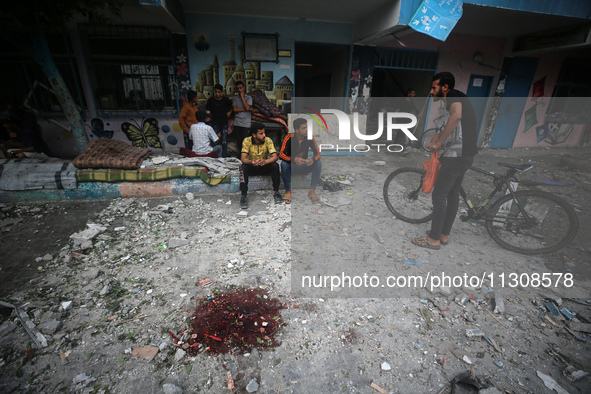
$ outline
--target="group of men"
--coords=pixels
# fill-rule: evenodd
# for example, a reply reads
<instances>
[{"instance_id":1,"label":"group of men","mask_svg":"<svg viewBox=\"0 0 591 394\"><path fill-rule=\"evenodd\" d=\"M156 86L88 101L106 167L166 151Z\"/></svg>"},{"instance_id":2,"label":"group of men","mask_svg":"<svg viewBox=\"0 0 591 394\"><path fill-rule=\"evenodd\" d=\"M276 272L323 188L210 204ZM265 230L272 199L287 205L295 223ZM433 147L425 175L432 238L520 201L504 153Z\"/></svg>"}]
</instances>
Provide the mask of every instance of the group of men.
<instances>
[{"instance_id":1,"label":"group of men","mask_svg":"<svg viewBox=\"0 0 591 394\"><path fill-rule=\"evenodd\" d=\"M294 134L289 134L284 138L279 154L275 149L273 141L265 133L264 125L260 123L253 123L250 130L251 136L244 139L241 152L240 185L241 194L240 205L242 209L248 208L248 200L247 196L249 177L253 175L271 175L275 203L291 203L291 175L312 173L308 196L312 203L319 203L319 198L315 192L319 179L322 167L320 151L314 139L307 139L307 121L301 117L293 121ZM279 192L279 187L282 178L286 192L283 198ZM280 172L277 162L278 158L282 159Z\"/></svg>"},{"instance_id":2,"label":"group of men","mask_svg":"<svg viewBox=\"0 0 591 394\"><path fill-rule=\"evenodd\" d=\"M283 141L280 153L276 151L273 141L267 137L263 123L252 123L251 113L252 107L252 97L246 94L245 84L241 81L236 81L238 94L231 100L223 94L223 87L219 84L214 87L214 95L207 100L205 113L197 109L197 92L188 91L187 100L182 109L179 118L179 123L188 139L192 140L191 156L206 157L227 157L227 143L228 135L235 131L242 164L240 168L240 188L241 192L240 205L242 209L248 208L248 187L249 177L253 175L271 175L275 203L291 203L291 174L302 174L313 173L308 196L313 203L317 203L319 199L315 192L320 176L321 169L320 152L314 139L308 140L306 119L299 118L294 121L295 134L288 134ZM283 198L278 190L282 178L286 192ZM276 161L281 158L281 172ZM189 150L181 148L183 154ZM311 150L312 156L308 157Z\"/></svg>"},{"instance_id":3,"label":"group of men","mask_svg":"<svg viewBox=\"0 0 591 394\"><path fill-rule=\"evenodd\" d=\"M246 94L245 84L241 81L236 81L238 94L231 99L223 94L223 86L219 84L214 85L214 95L207 100L204 112L199 111L196 92L191 90L187 94L187 100L181 110L179 117L179 124L184 133L186 148L192 147L192 154L190 149L182 149L181 153L199 157L203 156L214 157L227 157L228 135L235 131L238 148L242 146L242 141L250 135L252 102L252 97Z\"/></svg>"},{"instance_id":4,"label":"group of men","mask_svg":"<svg viewBox=\"0 0 591 394\"><path fill-rule=\"evenodd\" d=\"M271 175L275 202L291 203L291 174L300 174L313 173L308 196L314 204L319 200L315 192L322 166L319 150L314 139L307 139L307 120L299 118L292 123L295 133L286 135L278 154L271 139L266 137L264 125L260 123L251 123L252 98L245 93L245 84L239 80L236 84L239 94L231 101L223 96L221 84L215 86L215 95L208 100L206 108L210 113L214 129L204 124L207 115L197 112L195 124L189 125L187 120L179 118L181 126L194 142L194 151L198 154L210 154L214 148L206 148L210 141L222 140L222 148L216 150L216 154L225 157L227 153L227 134L232 132L232 126L228 127L228 119L234 111L233 130L238 133L238 139L241 150L240 188L241 192L240 205L243 210L249 207L247 197L249 177L253 175ZM432 193L433 209L433 219L426 237L417 237L410 240L417 246L436 250L449 243L449 236L458 211L460 189L465 173L472 163L477 152L476 118L474 110L465 94L455 89L455 79L452 73L442 72L434 76L430 93L434 101L442 101L449 116L442 132L434 137L429 144L430 149L440 151L441 167ZM279 190L281 177L287 193L282 197ZM278 158L282 158L281 173L277 162ZM188 102L194 102L191 94ZM414 90L406 96L412 97Z\"/></svg>"}]
</instances>

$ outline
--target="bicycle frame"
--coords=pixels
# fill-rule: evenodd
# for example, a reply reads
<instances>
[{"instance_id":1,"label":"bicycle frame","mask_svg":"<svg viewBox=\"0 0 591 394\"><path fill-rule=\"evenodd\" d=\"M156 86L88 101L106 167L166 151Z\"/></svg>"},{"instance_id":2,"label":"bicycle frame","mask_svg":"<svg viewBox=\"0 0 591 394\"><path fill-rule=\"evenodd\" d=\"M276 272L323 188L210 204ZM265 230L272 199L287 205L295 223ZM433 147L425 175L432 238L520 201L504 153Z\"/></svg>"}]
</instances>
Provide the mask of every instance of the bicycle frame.
<instances>
[{"instance_id":1,"label":"bicycle frame","mask_svg":"<svg viewBox=\"0 0 591 394\"><path fill-rule=\"evenodd\" d=\"M494 178L493 182L495 187L485 200L475 207L468 197L463 187L460 187L460 194L468 208L468 213L466 219L462 218L463 221L470 219L480 219L485 216L486 208L495 195L499 193L504 189L509 190L514 202L516 202L519 209L527 219L529 222L529 217L520 202L515 196L514 191L510 183L511 179L516 179L514 176L519 170L510 167L504 175L499 175L471 166L470 165L469 169L488 176ZM521 171L525 171L533 167L530 167Z\"/></svg>"}]
</instances>

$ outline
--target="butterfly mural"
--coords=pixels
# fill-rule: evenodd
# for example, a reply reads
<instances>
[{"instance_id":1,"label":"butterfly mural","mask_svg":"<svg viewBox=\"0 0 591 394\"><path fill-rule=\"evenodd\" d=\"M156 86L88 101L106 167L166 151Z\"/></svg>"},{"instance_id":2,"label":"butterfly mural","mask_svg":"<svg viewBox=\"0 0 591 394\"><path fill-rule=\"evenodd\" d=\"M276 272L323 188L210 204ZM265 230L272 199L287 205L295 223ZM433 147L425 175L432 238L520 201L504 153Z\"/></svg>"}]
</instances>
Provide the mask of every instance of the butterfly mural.
<instances>
[{"instance_id":1,"label":"butterfly mural","mask_svg":"<svg viewBox=\"0 0 591 394\"><path fill-rule=\"evenodd\" d=\"M141 148L147 148L148 146L156 148L162 148L161 140L158 138L159 130L158 121L154 118L148 118L143 121L141 128L128 122L124 122L121 126L122 130L126 135L128 139L132 142L132 145Z\"/></svg>"},{"instance_id":2,"label":"butterfly mural","mask_svg":"<svg viewBox=\"0 0 591 394\"><path fill-rule=\"evenodd\" d=\"M100 118L95 118L91 120L91 122L92 134L98 138L107 138L111 139L113 137L114 131L110 130L105 130L104 123Z\"/></svg>"}]
</instances>

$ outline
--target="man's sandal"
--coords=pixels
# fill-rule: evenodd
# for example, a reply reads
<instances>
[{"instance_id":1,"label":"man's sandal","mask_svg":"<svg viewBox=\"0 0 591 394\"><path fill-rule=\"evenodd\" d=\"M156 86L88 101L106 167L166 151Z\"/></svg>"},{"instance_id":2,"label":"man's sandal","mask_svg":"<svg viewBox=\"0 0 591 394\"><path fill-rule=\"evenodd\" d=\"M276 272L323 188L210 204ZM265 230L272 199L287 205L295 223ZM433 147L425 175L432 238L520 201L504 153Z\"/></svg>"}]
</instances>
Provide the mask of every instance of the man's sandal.
<instances>
[{"instance_id":1,"label":"man's sandal","mask_svg":"<svg viewBox=\"0 0 591 394\"><path fill-rule=\"evenodd\" d=\"M415 245L421 247L435 250L439 250L440 249L440 245L435 245L431 244L428 238L424 237L417 237L419 238L414 238L410 241Z\"/></svg>"},{"instance_id":2,"label":"man's sandal","mask_svg":"<svg viewBox=\"0 0 591 394\"><path fill-rule=\"evenodd\" d=\"M312 192L308 194L308 196L314 205L315 204L319 202L319 197L313 192Z\"/></svg>"},{"instance_id":3,"label":"man's sandal","mask_svg":"<svg viewBox=\"0 0 591 394\"><path fill-rule=\"evenodd\" d=\"M290 204L291 202L291 191L287 191L283 197L284 203L286 204Z\"/></svg>"},{"instance_id":4,"label":"man's sandal","mask_svg":"<svg viewBox=\"0 0 591 394\"><path fill-rule=\"evenodd\" d=\"M449 241L444 241L440 240L441 245L444 245L445 246L449 244ZM427 229L426 233L429 237L430 235L430 230L428 230Z\"/></svg>"}]
</instances>

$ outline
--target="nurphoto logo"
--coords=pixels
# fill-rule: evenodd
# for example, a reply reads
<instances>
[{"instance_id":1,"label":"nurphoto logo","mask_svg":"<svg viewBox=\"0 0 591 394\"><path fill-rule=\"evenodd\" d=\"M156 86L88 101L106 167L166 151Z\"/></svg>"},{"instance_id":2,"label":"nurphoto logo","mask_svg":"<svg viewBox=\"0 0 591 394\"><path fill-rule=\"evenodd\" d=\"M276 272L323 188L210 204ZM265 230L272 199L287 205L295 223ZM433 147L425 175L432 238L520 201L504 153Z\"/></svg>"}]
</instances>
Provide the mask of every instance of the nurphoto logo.
<instances>
[{"instance_id":1,"label":"nurphoto logo","mask_svg":"<svg viewBox=\"0 0 591 394\"><path fill-rule=\"evenodd\" d=\"M374 141L382 137L384 130L384 123L386 123L386 139L393 142L395 135L394 130L403 132L412 142L418 140L410 130L417 125L417 119L415 115L405 112L382 112L378 113L378 130L373 134L364 134L360 131L359 124L359 113L353 112L353 122L351 122L349 115L342 111L334 109L321 109L319 113L309 108L305 108L313 112L307 114L319 125L321 130L324 129L328 132L328 126L326 121L322 114L331 114L337 117L338 125L338 137L339 141L351 141L351 128L355 137L363 141ZM321 143L319 146L319 151L326 150L365 152L375 149L380 153L380 149L384 149L390 152L400 152L404 150L403 146L399 144L393 144L375 143L369 144L365 143L352 145L338 145ZM310 141L313 137L312 127L308 126L307 137ZM404 120L408 120L411 122L403 123L397 123Z\"/></svg>"}]
</instances>

